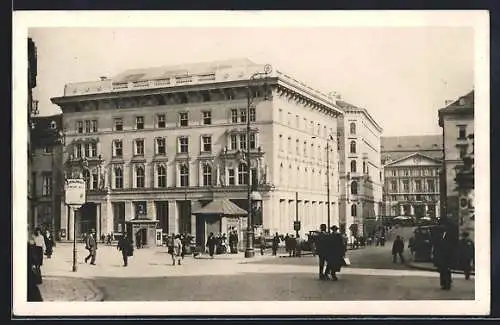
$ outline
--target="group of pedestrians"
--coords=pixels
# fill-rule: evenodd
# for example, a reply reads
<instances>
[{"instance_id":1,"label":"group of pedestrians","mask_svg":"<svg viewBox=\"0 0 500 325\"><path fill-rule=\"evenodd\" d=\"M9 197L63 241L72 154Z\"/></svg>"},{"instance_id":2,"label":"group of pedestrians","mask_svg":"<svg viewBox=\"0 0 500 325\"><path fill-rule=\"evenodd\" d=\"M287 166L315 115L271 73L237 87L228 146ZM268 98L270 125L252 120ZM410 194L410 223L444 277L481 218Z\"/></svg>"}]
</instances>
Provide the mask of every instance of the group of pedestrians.
<instances>
[{"instance_id":1,"label":"group of pedestrians","mask_svg":"<svg viewBox=\"0 0 500 325\"><path fill-rule=\"evenodd\" d=\"M331 275L331 280L338 281L337 272L340 272L342 266L345 265L345 258L347 247L343 238L337 226L331 226L331 232L327 232L327 228L326 224L321 224L316 244L316 248L319 258L319 280L329 280Z\"/></svg>"}]
</instances>

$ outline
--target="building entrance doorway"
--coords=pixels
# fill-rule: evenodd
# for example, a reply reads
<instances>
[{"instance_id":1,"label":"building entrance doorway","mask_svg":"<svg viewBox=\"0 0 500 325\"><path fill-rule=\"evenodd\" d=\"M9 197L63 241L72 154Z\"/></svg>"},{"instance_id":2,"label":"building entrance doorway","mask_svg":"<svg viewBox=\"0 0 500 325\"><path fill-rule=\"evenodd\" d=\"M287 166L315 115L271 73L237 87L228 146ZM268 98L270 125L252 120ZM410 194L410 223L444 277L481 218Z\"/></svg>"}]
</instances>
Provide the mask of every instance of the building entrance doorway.
<instances>
[{"instance_id":1,"label":"building entrance doorway","mask_svg":"<svg viewBox=\"0 0 500 325\"><path fill-rule=\"evenodd\" d=\"M96 230L97 203L89 202L81 206L77 211L75 215L77 219L76 228L76 234L77 238L81 238L91 230L93 229Z\"/></svg>"}]
</instances>

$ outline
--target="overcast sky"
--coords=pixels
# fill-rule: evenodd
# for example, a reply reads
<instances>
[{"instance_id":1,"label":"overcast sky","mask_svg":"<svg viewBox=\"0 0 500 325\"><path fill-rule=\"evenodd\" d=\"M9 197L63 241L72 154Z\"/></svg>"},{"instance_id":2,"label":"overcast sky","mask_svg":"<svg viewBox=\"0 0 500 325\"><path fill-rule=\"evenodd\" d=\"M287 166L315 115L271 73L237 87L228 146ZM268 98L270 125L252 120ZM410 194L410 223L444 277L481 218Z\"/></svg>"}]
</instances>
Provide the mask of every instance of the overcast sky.
<instances>
[{"instance_id":1,"label":"overcast sky","mask_svg":"<svg viewBox=\"0 0 500 325\"><path fill-rule=\"evenodd\" d=\"M386 136L399 135L436 134L441 132L437 120L437 110L442 107L446 99L455 99L471 90L474 82L474 48L473 29L465 27L439 27L419 28L413 27L385 28L381 27L345 28L336 27L312 28L140 28L133 29L117 28L44 28L30 29L29 34L36 43L38 54L38 73L37 86L34 93L39 102L41 116L58 113L58 108L49 101L51 97L62 96L65 83L97 80L101 76L112 76L131 68L140 68L246 57L258 63L270 63L274 67L324 92L337 91L347 101L366 108L383 128Z\"/></svg>"}]
</instances>

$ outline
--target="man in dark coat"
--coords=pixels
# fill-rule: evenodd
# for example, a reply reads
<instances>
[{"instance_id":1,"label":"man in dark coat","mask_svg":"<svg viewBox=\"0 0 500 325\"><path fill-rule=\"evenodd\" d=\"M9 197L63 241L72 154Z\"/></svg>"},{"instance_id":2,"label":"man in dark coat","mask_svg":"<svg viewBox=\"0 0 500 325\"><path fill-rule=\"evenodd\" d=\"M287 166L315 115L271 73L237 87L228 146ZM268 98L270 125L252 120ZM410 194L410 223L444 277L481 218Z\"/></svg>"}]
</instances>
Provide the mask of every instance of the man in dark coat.
<instances>
[{"instance_id":1,"label":"man in dark coat","mask_svg":"<svg viewBox=\"0 0 500 325\"><path fill-rule=\"evenodd\" d=\"M212 232L211 232L208 237L206 245L208 248L210 257L213 258L214 258L214 254L217 243L217 239Z\"/></svg>"},{"instance_id":2,"label":"man in dark coat","mask_svg":"<svg viewBox=\"0 0 500 325\"><path fill-rule=\"evenodd\" d=\"M469 237L469 232L463 232L460 240L458 244L458 263L460 270L464 271L465 279L469 281L472 268L472 262L474 259L474 243Z\"/></svg>"},{"instance_id":3,"label":"man in dark coat","mask_svg":"<svg viewBox=\"0 0 500 325\"><path fill-rule=\"evenodd\" d=\"M401 263L404 263L403 250L404 252L404 242L400 236L397 236L393 243L392 251L393 259L393 263L396 263L397 261L397 256L399 256Z\"/></svg>"},{"instance_id":4,"label":"man in dark coat","mask_svg":"<svg viewBox=\"0 0 500 325\"><path fill-rule=\"evenodd\" d=\"M320 227L320 232L317 236L316 241L316 249L319 259L319 279L322 280L327 280L329 279L327 274L325 274L325 265L328 248L327 246L328 242L328 237L327 239L328 234L326 231L326 224L321 224Z\"/></svg>"},{"instance_id":5,"label":"man in dark coat","mask_svg":"<svg viewBox=\"0 0 500 325\"><path fill-rule=\"evenodd\" d=\"M279 246L280 240L280 238L278 233L277 231L274 237L273 236L272 247L272 255L275 256L277 255L277 251Z\"/></svg>"},{"instance_id":6,"label":"man in dark coat","mask_svg":"<svg viewBox=\"0 0 500 325\"><path fill-rule=\"evenodd\" d=\"M327 267L324 274L331 274L332 280L337 281L338 279L336 275L337 272L340 272L341 268L344 264L344 259L347 248L344 244L344 241L341 234L337 232L339 231L337 226L331 226L332 233L327 235L327 239L325 244L327 253L326 254Z\"/></svg>"},{"instance_id":7,"label":"man in dark coat","mask_svg":"<svg viewBox=\"0 0 500 325\"><path fill-rule=\"evenodd\" d=\"M95 237L95 231L96 230L92 229L86 238L86 248L89 252L89 255L85 258L85 262L86 264L90 258L91 260L90 264L92 265L96 265L95 263L96 259L97 241Z\"/></svg>"},{"instance_id":8,"label":"man in dark coat","mask_svg":"<svg viewBox=\"0 0 500 325\"><path fill-rule=\"evenodd\" d=\"M437 236L434 246L433 262L437 268L440 275L440 283L441 289L446 290L450 290L452 282L451 273L451 268L453 256L451 236L449 233L448 227L442 226L440 230L439 236Z\"/></svg>"},{"instance_id":9,"label":"man in dark coat","mask_svg":"<svg viewBox=\"0 0 500 325\"><path fill-rule=\"evenodd\" d=\"M121 251L124 263L125 268L128 264L128 257L133 255L133 245L131 241L129 239L126 233L125 233L123 237L119 240L117 247L117 249Z\"/></svg>"}]
</instances>

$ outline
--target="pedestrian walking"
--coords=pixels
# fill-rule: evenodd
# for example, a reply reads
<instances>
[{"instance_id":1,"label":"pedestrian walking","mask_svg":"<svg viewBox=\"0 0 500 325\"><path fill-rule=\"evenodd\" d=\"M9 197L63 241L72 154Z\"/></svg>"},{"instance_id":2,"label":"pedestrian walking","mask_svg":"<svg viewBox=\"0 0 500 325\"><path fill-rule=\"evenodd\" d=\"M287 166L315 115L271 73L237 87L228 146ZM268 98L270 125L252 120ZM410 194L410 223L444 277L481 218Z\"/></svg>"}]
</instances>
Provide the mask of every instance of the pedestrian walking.
<instances>
[{"instance_id":1,"label":"pedestrian walking","mask_svg":"<svg viewBox=\"0 0 500 325\"><path fill-rule=\"evenodd\" d=\"M273 236L272 249L272 255L275 256L277 255L277 251L280 243L280 238L278 232L276 232L274 238Z\"/></svg>"},{"instance_id":2,"label":"pedestrian walking","mask_svg":"<svg viewBox=\"0 0 500 325\"><path fill-rule=\"evenodd\" d=\"M344 260L347 247L344 243L344 241L341 234L338 233L338 227L334 225L331 227L332 233L327 235L327 239L325 243L326 249L326 258L327 266L325 271L325 275L331 275L332 280L337 281L338 279L336 273L341 271L341 267L343 266L345 262Z\"/></svg>"},{"instance_id":3,"label":"pedestrian walking","mask_svg":"<svg viewBox=\"0 0 500 325\"><path fill-rule=\"evenodd\" d=\"M122 266L127 267L128 265L128 258L132 256L133 256L133 245L129 238L127 234L123 234L125 235L120 239L118 243L117 248L122 254L124 265Z\"/></svg>"},{"instance_id":4,"label":"pedestrian walking","mask_svg":"<svg viewBox=\"0 0 500 325\"><path fill-rule=\"evenodd\" d=\"M402 238L398 235L394 241L393 243L392 250L393 259L393 263L397 263L397 257L398 255L402 264L405 262L403 255L404 247L404 242Z\"/></svg>"},{"instance_id":5,"label":"pedestrian walking","mask_svg":"<svg viewBox=\"0 0 500 325\"><path fill-rule=\"evenodd\" d=\"M35 230L33 237L33 241L34 245L33 250L34 264L37 269L41 269L40 268L43 264L43 259L44 253L46 249L45 240L44 236L41 233L41 229L37 227Z\"/></svg>"},{"instance_id":6,"label":"pedestrian walking","mask_svg":"<svg viewBox=\"0 0 500 325\"><path fill-rule=\"evenodd\" d=\"M442 226L439 237L436 240L434 246L433 261L440 275L440 283L441 289L446 290L450 290L452 283L451 273L452 255L452 244L449 232L447 226Z\"/></svg>"},{"instance_id":7,"label":"pedestrian walking","mask_svg":"<svg viewBox=\"0 0 500 325\"><path fill-rule=\"evenodd\" d=\"M459 241L458 246L458 263L459 269L463 271L465 276L465 280L469 280L472 268L472 263L474 259L474 253L475 255L474 247L474 243L469 237L469 232L463 232L461 236L462 237Z\"/></svg>"},{"instance_id":8,"label":"pedestrian walking","mask_svg":"<svg viewBox=\"0 0 500 325\"><path fill-rule=\"evenodd\" d=\"M266 246L265 236L262 233L259 237L260 253L262 255L264 255L264 253Z\"/></svg>"},{"instance_id":9,"label":"pedestrian walking","mask_svg":"<svg viewBox=\"0 0 500 325\"><path fill-rule=\"evenodd\" d=\"M90 264L92 265L96 265L96 257L97 245L97 241L95 237L95 231L93 228L88 234L86 237L86 247L85 247L89 252L89 254L84 260L86 264L90 258Z\"/></svg>"},{"instance_id":10,"label":"pedestrian walking","mask_svg":"<svg viewBox=\"0 0 500 325\"><path fill-rule=\"evenodd\" d=\"M217 240L213 233L211 232L208 237L206 245L208 248L209 252L209 256L212 258L214 258L215 248L216 248Z\"/></svg>"},{"instance_id":11,"label":"pedestrian walking","mask_svg":"<svg viewBox=\"0 0 500 325\"><path fill-rule=\"evenodd\" d=\"M316 243L316 249L319 259L319 279L322 280L328 280L329 278L327 274L325 274L325 266L328 246L327 248L328 241L328 237L327 239L328 234L326 231L327 226L325 225L327 224L321 224L320 227L320 232L317 236Z\"/></svg>"},{"instance_id":12,"label":"pedestrian walking","mask_svg":"<svg viewBox=\"0 0 500 325\"><path fill-rule=\"evenodd\" d=\"M411 256L414 256L415 252L416 245L415 244L415 236L411 236L409 240L408 247L410 251Z\"/></svg>"},{"instance_id":13,"label":"pedestrian walking","mask_svg":"<svg viewBox=\"0 0 500 325\"><path fill-rule=\"evenodd\" d=\"M53 247L55 244L55 242L49 230L46 230L44 237L45 247L45 255L50 259L53 253Z\"/></svg>"},{"instance_id":14,"label":"pedestrian walking","mask_svg":"<svg viewBox=\"0 0 500 325\"><path fill-rule=\"evenodd\" d=\"M174 236L173 240L173 244L171 252L172 261L172 265L176 265L177 261L177 265L181 265L182 251L182 242L180 238L180 234Z\"/></svg>"},{"instance_id":15,"label":"pedestrian walking","mask_svg":"<svg viewBox=\"0 0 500 325\"><path fill-rule=\"evenodd\" d=\"M135 236L136 244L136 248L139 249L141 248L141 234L140 230L136 232Z\"/></svg>"}]
</instances>

